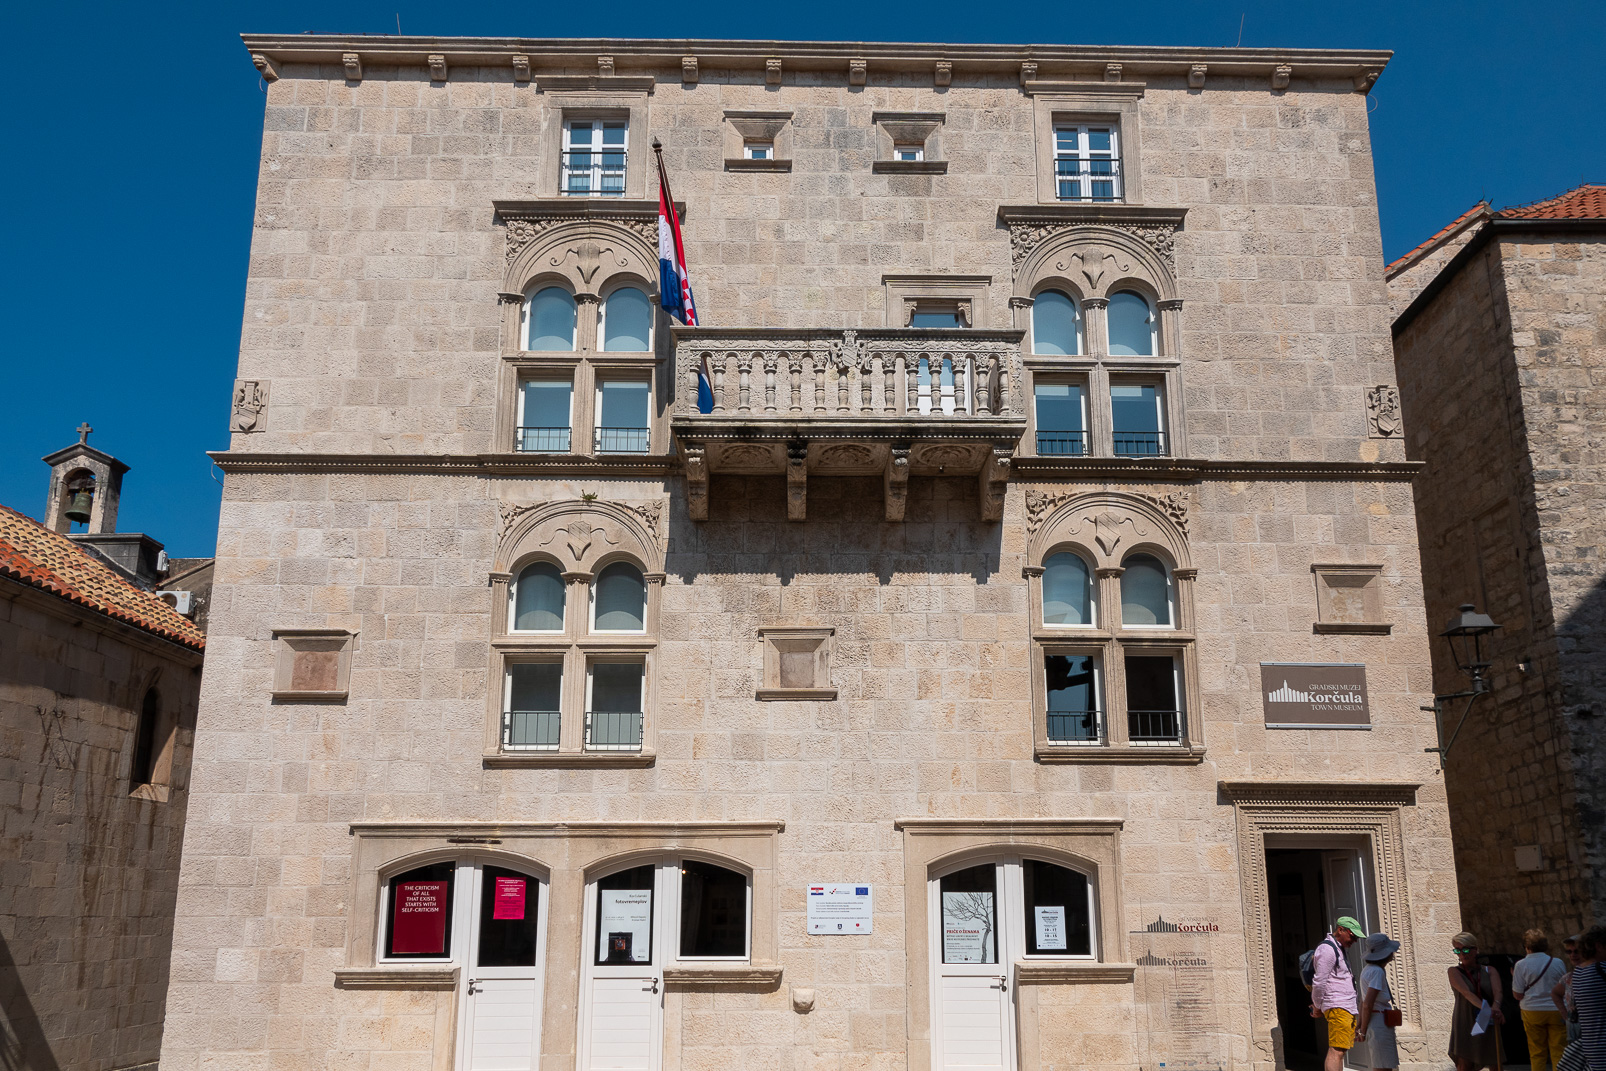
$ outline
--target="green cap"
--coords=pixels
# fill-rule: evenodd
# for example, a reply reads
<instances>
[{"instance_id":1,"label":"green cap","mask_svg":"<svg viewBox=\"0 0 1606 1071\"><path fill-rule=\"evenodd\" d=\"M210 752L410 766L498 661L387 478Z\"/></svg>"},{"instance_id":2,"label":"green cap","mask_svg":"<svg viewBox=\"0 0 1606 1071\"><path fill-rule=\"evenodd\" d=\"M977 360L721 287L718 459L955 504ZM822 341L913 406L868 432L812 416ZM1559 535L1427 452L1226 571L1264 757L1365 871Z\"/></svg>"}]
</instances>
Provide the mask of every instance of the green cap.
<instances>
[{"instance_id":1,"label":"green cap","mask_svg":"<svg viewBox=\"0 0 1606 1071\"><path fill-rule=\"evenodd\" d=\"M1341 928L1346 929L1359 938L1365 938L1366 932L1361 923L1349 916L1338 917L1335 923L1335 929Z\"/></svg>"}]
</instances>

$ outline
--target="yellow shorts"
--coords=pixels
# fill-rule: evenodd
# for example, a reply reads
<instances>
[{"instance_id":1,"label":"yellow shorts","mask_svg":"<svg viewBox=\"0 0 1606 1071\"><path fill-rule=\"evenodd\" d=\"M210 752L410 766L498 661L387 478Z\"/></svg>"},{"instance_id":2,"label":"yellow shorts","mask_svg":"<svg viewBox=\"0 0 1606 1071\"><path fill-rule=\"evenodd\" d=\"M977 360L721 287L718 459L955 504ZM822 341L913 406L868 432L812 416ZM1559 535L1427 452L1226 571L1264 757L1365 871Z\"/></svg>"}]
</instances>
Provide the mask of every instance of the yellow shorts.
<instances>
[{"instance_id":1,"label":"yellow shorts","mask_svg":"<svg viewBox=\"0 0 1606 1071\"><path fill-rule=\"evenodd\" d=\"M1345 1009L1333 1008L1325 1011L1329 1047L1341 1050L1348 1050L1353 1048L1355 1040L1356 1016Z\"/></svg>"}]
</instances>

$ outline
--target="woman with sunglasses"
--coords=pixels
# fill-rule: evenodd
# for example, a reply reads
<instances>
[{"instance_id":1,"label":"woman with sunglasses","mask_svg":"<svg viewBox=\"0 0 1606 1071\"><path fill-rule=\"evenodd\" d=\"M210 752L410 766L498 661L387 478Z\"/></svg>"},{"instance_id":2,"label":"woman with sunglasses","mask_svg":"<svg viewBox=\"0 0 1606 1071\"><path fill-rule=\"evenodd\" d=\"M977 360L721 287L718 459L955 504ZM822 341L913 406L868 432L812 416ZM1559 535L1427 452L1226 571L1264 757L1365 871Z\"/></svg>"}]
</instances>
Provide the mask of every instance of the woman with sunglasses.
<instances>
[{"instance_id":1,"label":"woman with sunglasses","mask_svg":"<svg viewBox=\"0 0 1606 1071\"><path fill-rule=\"evenodd\" d=\"M1448 1054L1455 1063L1457 1071L1474 1071L1479 1068L1500 1069L1501 1061L1498 1026L1505 1022L1501 1009L1502 987L1498 973L1487 967L1480 966L1477 961L1477 938L1469 933L1463 932L1453 937L1452 948L1459 962L1448 969L1449 981L1455 997ZM1491 1005L1492 1017L1486 1030L1475 1036L1472 1031L1485 1001Z\"/></svg>"}]
</instances>

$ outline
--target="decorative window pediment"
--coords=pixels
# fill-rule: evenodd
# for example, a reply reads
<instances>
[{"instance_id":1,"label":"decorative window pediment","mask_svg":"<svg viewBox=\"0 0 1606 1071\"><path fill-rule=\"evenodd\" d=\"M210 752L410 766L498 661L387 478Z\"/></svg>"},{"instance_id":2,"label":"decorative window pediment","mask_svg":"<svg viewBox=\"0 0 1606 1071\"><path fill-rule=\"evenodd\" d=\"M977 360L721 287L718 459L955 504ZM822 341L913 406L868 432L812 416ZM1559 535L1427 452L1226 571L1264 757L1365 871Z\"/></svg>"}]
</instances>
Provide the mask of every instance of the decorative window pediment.
<instances>
[{"instance_id":1,"label":"decorative window pediment","mask_svg":"<svg viewBox=\"0 0 1606 1071\"><path fill-rule=\"evenodd\" d=\"M1054 494L1028 490L1026 497L1031 561L1041 561L1056 546L1067 545L1078 548L1097 569L1118 569L1133 552L1158 550L1173 568L1191 568L1186 536L1189 493L1184 491L1151 496L1124 492L1103 492Z\"/></svg>"},{"instance_id":2,"label":"decorative window pediment","mask_svg":"<svg viewBox=\"0 0 1606 1071\"><path fill-rule=\"evenodd\" d=\"M562 563L566 571L591 573L614 558L627 558L638 562L646 573L659 573L663 570L664 538L661 532L664 503L660 501L627 504L597 501L570 500L526 505L502 504L502 531L498 549L496 570L505 572L525 557L539 553Z\"/></svg>"}]
</instances>

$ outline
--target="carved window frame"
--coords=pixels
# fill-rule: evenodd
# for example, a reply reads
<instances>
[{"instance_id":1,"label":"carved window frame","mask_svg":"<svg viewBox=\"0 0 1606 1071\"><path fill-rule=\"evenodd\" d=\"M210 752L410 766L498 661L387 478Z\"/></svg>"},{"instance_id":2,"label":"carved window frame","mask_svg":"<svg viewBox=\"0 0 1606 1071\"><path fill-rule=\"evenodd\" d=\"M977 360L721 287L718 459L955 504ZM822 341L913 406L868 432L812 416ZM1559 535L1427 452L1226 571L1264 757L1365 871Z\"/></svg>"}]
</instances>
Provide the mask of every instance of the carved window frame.
<instances>
[{"instance_id":1,"label":"carved window frame","mask_svg":"<svg viewBox=\"0 0 1606 1071\"><path fill-rule=\"evenodd\" d=\"M1171 490L1148 493L1119 491L1067 492L1026 490L1028 545L1023 577L1027 580L1032 682L1034 757L1041 763L1195 764L1203 761L1205 753L1192 586L1198 572L1192 567L1186 532L1190 492ZM1048 735L1046 664L1047 655L1096 653L1100 663L1103 730L1098 744L1050 743ZM1179 740L1175 743L1134 742L1129 739L1125 655L1173 655L1178 661ZM1042 579L1047 558L1063 551L1075 552L1094 570L1097 625L1071 628L1044 624ZM1125 560L1138 553L1153 555L1166 565L1171 578L1174 618L1172 626L1148 628L1129 626L1122 621L1120 583Z\"/></svg>"},{"instance_id":2,"label":"carved window frame","mask_svg":"<svg viewBox=\"0 0 1606 1071\"><path fill-rule=\"evenodd\" d=\"M1036 149L1038 202L1059 205L1055 180L1055 130L1058 125L1101 125L1115 128L1122 171L1122 204L1142 204L1142 136L1139 105L1146 89L1142 83L1118 82L1094 83L1056 83L1033 80L1023 88L1033 97L1034 138Z\"/></svg>"},{"instance_id":3,"label":"carved window frame","mask_svg":"<svg viewBox=\"0 0 1606 1071\"><path fill-rule=\"evenodd\" d=\"M949 165L942 155L942 131L946 121L946 112L904 112L878 111L871 114L871 120L875 127L876 155L872 165L872 172L896 174L945 174ZM920 149L920 159L908 160L898 158L896 150L905 147Z\"/></svg>"},{"instance_id":4,"label":"carved window frame","mask_svg":"<svg viewBox=\"0 0 1606 1071\"><path fill-rule=\"evenodd\" d=\"M492 606L484 762L487 767L526 767L651 766L656 759L656 664L664 574L663 499L639 503L568 500L558 502L501 506L502 525L493 572L489 576ZM558 750L513 750L502 746L504 684L511 664L560 661L563 667ZM643 665L642 736L640 750L611 750L585 747L586 698L591 666L610 661L638 662ZM563 632L519 632L511 630L512 583L525 566L540 559L558 563L567 586ZM597 574L609 564L625 560L641 570L646 585L645 628L642 632L601 632L592 627L592 590Z\"/></svg>"},{"instance_id":5,"label":"carved window frame","mask_svg":"<svg viewBox=\"0 0 1606 1071\"><path fill-rule=\"evenodd\" d=\"M938 273L922 274L887 274L882 276L885 304L885 326L895 328L907 327L914 312L924 307L951 308L959 314L968 328L986 328L990 321L990 291L993 280L992 275L953 275Z\"/></svg>"},{"instance_id":6,"label":"carved window frame","mask_svg":"<svg viewBox=\"0 0 1606 1071\"><path fill-rule=\"evenodd\" d=\"M614 88L606 85L607 79L598 77L596 89L554 91L549 80L542 87L542 96L546 98L542 124L540 158L547 161L540 183L545 195L570 201L584 201L594 199L563 194L562 156L567 123L577 120L623 120L627 123L625 184L622 197L597 197L599 201L643 199L647 196L648 175L652 170L648 137L648 99L652 89Z\"/></svg>"},{"instance_id":7,"label":"carved window frame","mask_svg":"<svg viewBox=\"0 0 1606 1071\"><path fill-rule=\"evenodd\" d=\"M793 167L793 113L788 111L728 110L723 113L722 141L725 171L789 172ZM770 145L771 153L767 158L753 159L747 155L746 147L749 143Z\"/></svg>"}]
</instances>

